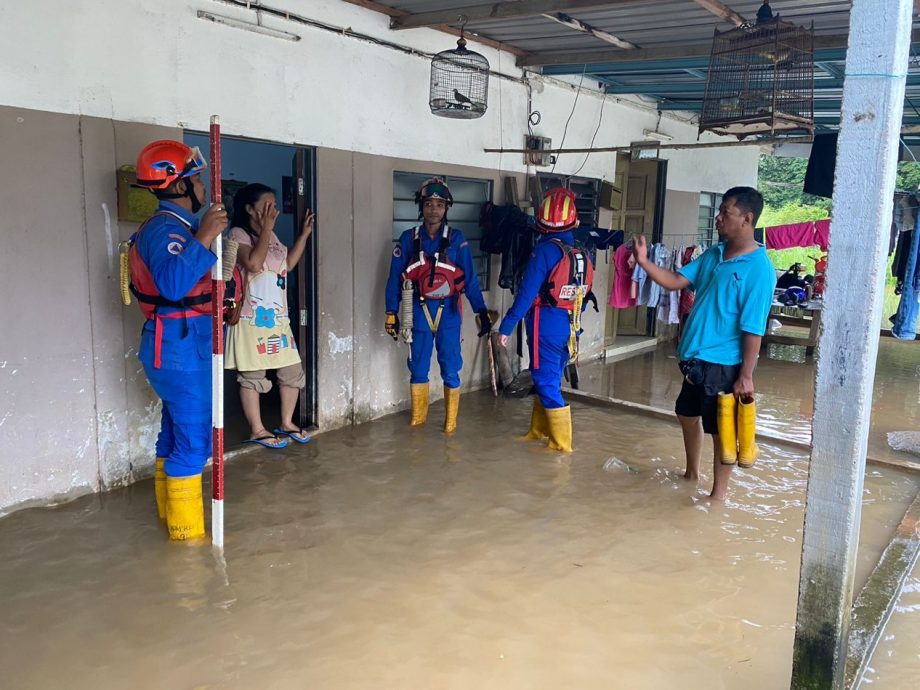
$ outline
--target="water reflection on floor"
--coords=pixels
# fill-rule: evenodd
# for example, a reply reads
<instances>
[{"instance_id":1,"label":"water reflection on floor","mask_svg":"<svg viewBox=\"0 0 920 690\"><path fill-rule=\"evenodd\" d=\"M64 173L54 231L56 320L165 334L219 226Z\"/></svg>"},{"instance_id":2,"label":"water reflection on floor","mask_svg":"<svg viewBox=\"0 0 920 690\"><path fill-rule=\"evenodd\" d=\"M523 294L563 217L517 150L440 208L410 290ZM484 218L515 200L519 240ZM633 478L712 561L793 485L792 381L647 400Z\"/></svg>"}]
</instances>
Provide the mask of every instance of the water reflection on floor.
<instances>
[{"instance_id":1,"label":"water reflection on floor","mask_svg":"<svg viewBox=\"0 0 920 690\"><path fill-rule=\"evenodd\" d=\"M892 450L888 443L888 432L920 430L920 344L882 338L879 345L868 450L869 457L898 461L920 462L920 455ZM810 442L814 395L814 359L806 358L804 347L772 344L763 351L755 377L758 407L758 427L782 433L804 442ZM673 344L665 344L656 351L613 363L596 362L580 367L580 388L589 392L672 410L681 382ZM912 573L872 660L862 687L891 688L915 688L920 674L920 569L918 564ZM906 506L889 503L889 518L881 526L864 512L856 579L857 588L863 584L891 535L890 525L897 524ZM887 476L890 470L870 465L869 475ZM867 485L866 501L876 501Z\"/></svg>"},{"instance_id":2,"label":"water reflection on floor","mask_svg":"<svg viewBox=\"0 0 920 690\"><path fill-rule=\"evenodd\" d=\"M871 457L920 462L920 455L895 451L888 446L887 435L890 431L920 430L920 343L904 343L891 338L882 338L879 346L873 400L873 409L868 452ZM771 344L765 349L755 374L759 428L778 431L806 443L810 440L814 390L814 359L805 357L804 347ZM595 362L580 366L580 387L587 391L671 410L682 385L673 344L664 344L658 350L613 363Z\"/></svg>"},{"instance_id":3,"label":"water reflection on floor","mask_svg":"<svg viewBox=\"0 0 920 690\"><path fill-rule=\"evenodd\" d=\"M225 564L208 549L169 544L155 516L150 482L54 508L20 511L0 521L0 661L4 688L266 688L611 689L715 688L765 690L787 686L790 672L806 468L806 456L767 444L755 469L737 473L728 502L714 505L703 496L709 472L696 488L680 478L683 451L676 427L671 423L574 403L576 452L568 457L510 437L528 426L530 400L494 400L487 392L462 396L459 433L447 439L440 431L441 407L435 404L427 427L409 430L406 413L318 436L311 445L243 455L228 467ZM918 485L909 472L872 470L867 478L859 578L864 579ZM878 669L875 687L893 690L915 687L886 680L894 674Z\"/></svg>"}]
</instances>

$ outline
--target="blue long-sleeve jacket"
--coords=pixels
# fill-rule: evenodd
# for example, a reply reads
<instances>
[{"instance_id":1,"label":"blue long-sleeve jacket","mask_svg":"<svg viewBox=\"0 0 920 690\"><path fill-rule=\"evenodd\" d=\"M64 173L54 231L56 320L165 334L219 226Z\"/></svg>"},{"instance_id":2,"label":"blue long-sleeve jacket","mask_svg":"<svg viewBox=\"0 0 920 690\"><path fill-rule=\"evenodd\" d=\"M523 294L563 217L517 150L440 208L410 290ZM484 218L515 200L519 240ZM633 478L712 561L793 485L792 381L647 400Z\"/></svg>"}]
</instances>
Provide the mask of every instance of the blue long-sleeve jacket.
<instances>
[{"instance_id":1,"label":"blue long-sleeve jacket","mask_svg":"<svg viewBox=\"0 0 920 690\"><path fill-rule=\"evenodd\" d=\"M198 219L188 211L168 201L160 201L158 211L169 212L156 215L146 223L136 239L136 248L148 268L160 294L167 299L177 301L184 297L201 278L209 272L216 261L214 254L193 238L198 228ZM160 320L163 331L161 357L161 368L190 371L209 368L211 364L211 319L209 313L181 318L169 318ZM143 364L153 365L155 324L148 320L143 327L139 358ZM158 313L165 314L183 310L175 307L158 307Z\"/></svg>"},{"instance_id":2,"label":"blue long-sleeve jacket","mask_svg":"<svg viewBox=\"0 0 920 690\"><path fill-rule=\"evenodd\" d=\"M450 261L462 269L465 275L465 293L474 312L478 313L486 309L485 302L480 287L476 270L473 264L472 255L467 241L460 230L452 228L450 232L447 254ZM385 295L386 311L398 313L401 294L401 276L410 262L414 260L413 251L413 227L403 232L393 250ZM433 240L422 226L420 233L421 248L427 256L438 251L443 230L443 225ZM459 298L446 300L441 322L444 325L460 322ZM414 327L418 329L427 328L427 324L421 310L421 306L416 297L415 304L415 320ZM429 302L430 313L433 317L437 308L438 302Z\"/></svg>"},{"instance_id":3,"label":"blue long-sleeve jacket","mask_svg":"<svg viewBox=\"0 0 920 690\"><path fill-rule=\"evenodd\" d=\"M567 245L573 245L574 241L572 231L541 236L537 243L528 262L522 282L512 305L503 319L499 328L501 334L510 336L519 321L526 316L532 319L531 308L541 288L554 268L562 258L564 252L551 240L558 240ZM547 336L568 336L570 329L569 314L564 308L544 306L540 307L540 334Z\"/></svg>"}]
</instances>

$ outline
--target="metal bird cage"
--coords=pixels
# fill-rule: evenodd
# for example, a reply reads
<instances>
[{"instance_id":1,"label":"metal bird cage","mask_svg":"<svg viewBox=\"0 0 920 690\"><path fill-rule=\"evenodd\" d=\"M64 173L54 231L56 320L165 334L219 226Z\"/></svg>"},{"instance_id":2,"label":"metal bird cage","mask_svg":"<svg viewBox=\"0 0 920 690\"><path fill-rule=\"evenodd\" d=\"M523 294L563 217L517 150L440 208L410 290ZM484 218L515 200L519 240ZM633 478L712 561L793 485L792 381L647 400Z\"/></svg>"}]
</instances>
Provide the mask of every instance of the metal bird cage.
<instances>
[{"instance_id":1,"label":"metal bird cage","mask_svg":"<svg viewBox=\"0 0 920 690\"><path fill-rule=\"evenodd\" d=\"M808 29L776 18L749 26L745 25L722 32L716 30L713 41L706 89L699 122L699 133L707 130L724 135L736 135L739 140L751 135L801 130L814 133L814 40L813 25Z\"/></svg>"},{"instance_id":2,"label":"metal bird cage","mask_svg":"<svg viewBox=\"0 0 920 690\"><path fill-rule=\"evenodd\" d=\"M433 115L458 119L473 119L481 117L487 109L489 69L489 64L486 58L480 54L466 48L466 40L461 36L457 43L457 48L440 52L433 57L431 62L429 106Z\"/></svg>"}]
</instances>

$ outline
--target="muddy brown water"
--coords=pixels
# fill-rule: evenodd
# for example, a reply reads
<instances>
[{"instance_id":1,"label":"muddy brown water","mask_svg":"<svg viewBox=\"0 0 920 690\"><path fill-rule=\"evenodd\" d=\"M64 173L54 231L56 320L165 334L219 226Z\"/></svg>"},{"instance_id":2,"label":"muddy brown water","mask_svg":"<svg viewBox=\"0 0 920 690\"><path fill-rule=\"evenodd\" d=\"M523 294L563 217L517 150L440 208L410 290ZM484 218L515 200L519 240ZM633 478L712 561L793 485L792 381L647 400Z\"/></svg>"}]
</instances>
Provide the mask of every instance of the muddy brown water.
<instances>
[{"instance_id":1,"label":"muddy brown water","mask_svg":"<svg viewBox=\"0 0 920 690\"><path fill-rule=\"evenodd\" d=\"M511 437L528 427L530 400L496 400L484 391L462 396L459 432L447 439L441 432L442 405L434 404L427 427L409 430L407 413L320 435L311 444L241 456L227 466L226 546L222 560L208 547L169 544L156 516L150 481L52 508L23 510L0 520L0 665L3 688L137 688L512 689L553 688L659 690L665 688L770 690L789 686L807 457L767 444L754 470L736 472L727 502L715 505L703 496L710 483L709 466L697 488L682 480L683 450L675 424L575 403L575 453L566 456ZM906 471L870 468L866 481L858 580L863 582L917 488L917 478ZM887 690L913 688L919 676L915 642L911 667L897 646L890 667L876 663L872 685ZM918 620L916 590L893 622Z\"/></svg>"},{"instance_id":2,"label":"muddy brown water","mask_svg":"<svg viewBox=\"0 0 920 690\"><path fill-rule=\"evenodd\" d=\"M920 462L920 455L892 450L888 442L888 432L920 430L920 343L904 342L881 337L877 360L868 453L872 457L893 461ZM764 349L755 377L758 408L758 428L775 431L804 442L810 442L814 397L814 359L806 357L804 347L773 344ZM663 345L658 350L615 363L596 362L579 368L581 388L590 392L671 410L681 385L673 345ZM860 688L920 688L920 565L916 565L909 577ZM879 522L869 516L864 503L860 556L856 576L857 587L864 583L891 533L889 520ZM872 464L868 473L891 478L902 473ZM907 506L893 502L890 509L903 511ZM876 502L877 498L871 497L867 482L866 502ZM920 474L908 473L912 481L920 481Z\"/></svg>"}]
</instances>

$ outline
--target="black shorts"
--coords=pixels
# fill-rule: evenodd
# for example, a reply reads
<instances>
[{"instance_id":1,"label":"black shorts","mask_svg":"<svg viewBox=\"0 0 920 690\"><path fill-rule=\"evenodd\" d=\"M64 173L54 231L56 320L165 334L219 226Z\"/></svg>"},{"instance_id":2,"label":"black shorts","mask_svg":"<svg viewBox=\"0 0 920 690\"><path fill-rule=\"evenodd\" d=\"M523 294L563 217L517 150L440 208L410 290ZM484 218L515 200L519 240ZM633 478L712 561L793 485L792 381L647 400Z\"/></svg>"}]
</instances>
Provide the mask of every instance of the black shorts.
<instances>
[{"instance_id":1,"label":"black shorts","mask_svg":"<svg viewBox=\"0 0 920 690\"><path fill-rule=\"evenodd\" d=\"M708 434L717 434L717 398L719 393L730 392L739 374L741 365L722 365L696 360L679 363L684 377L682 388L675 404L675 414L686 417L701 417L704 432Z\"/></svg>"}]
</instances>

